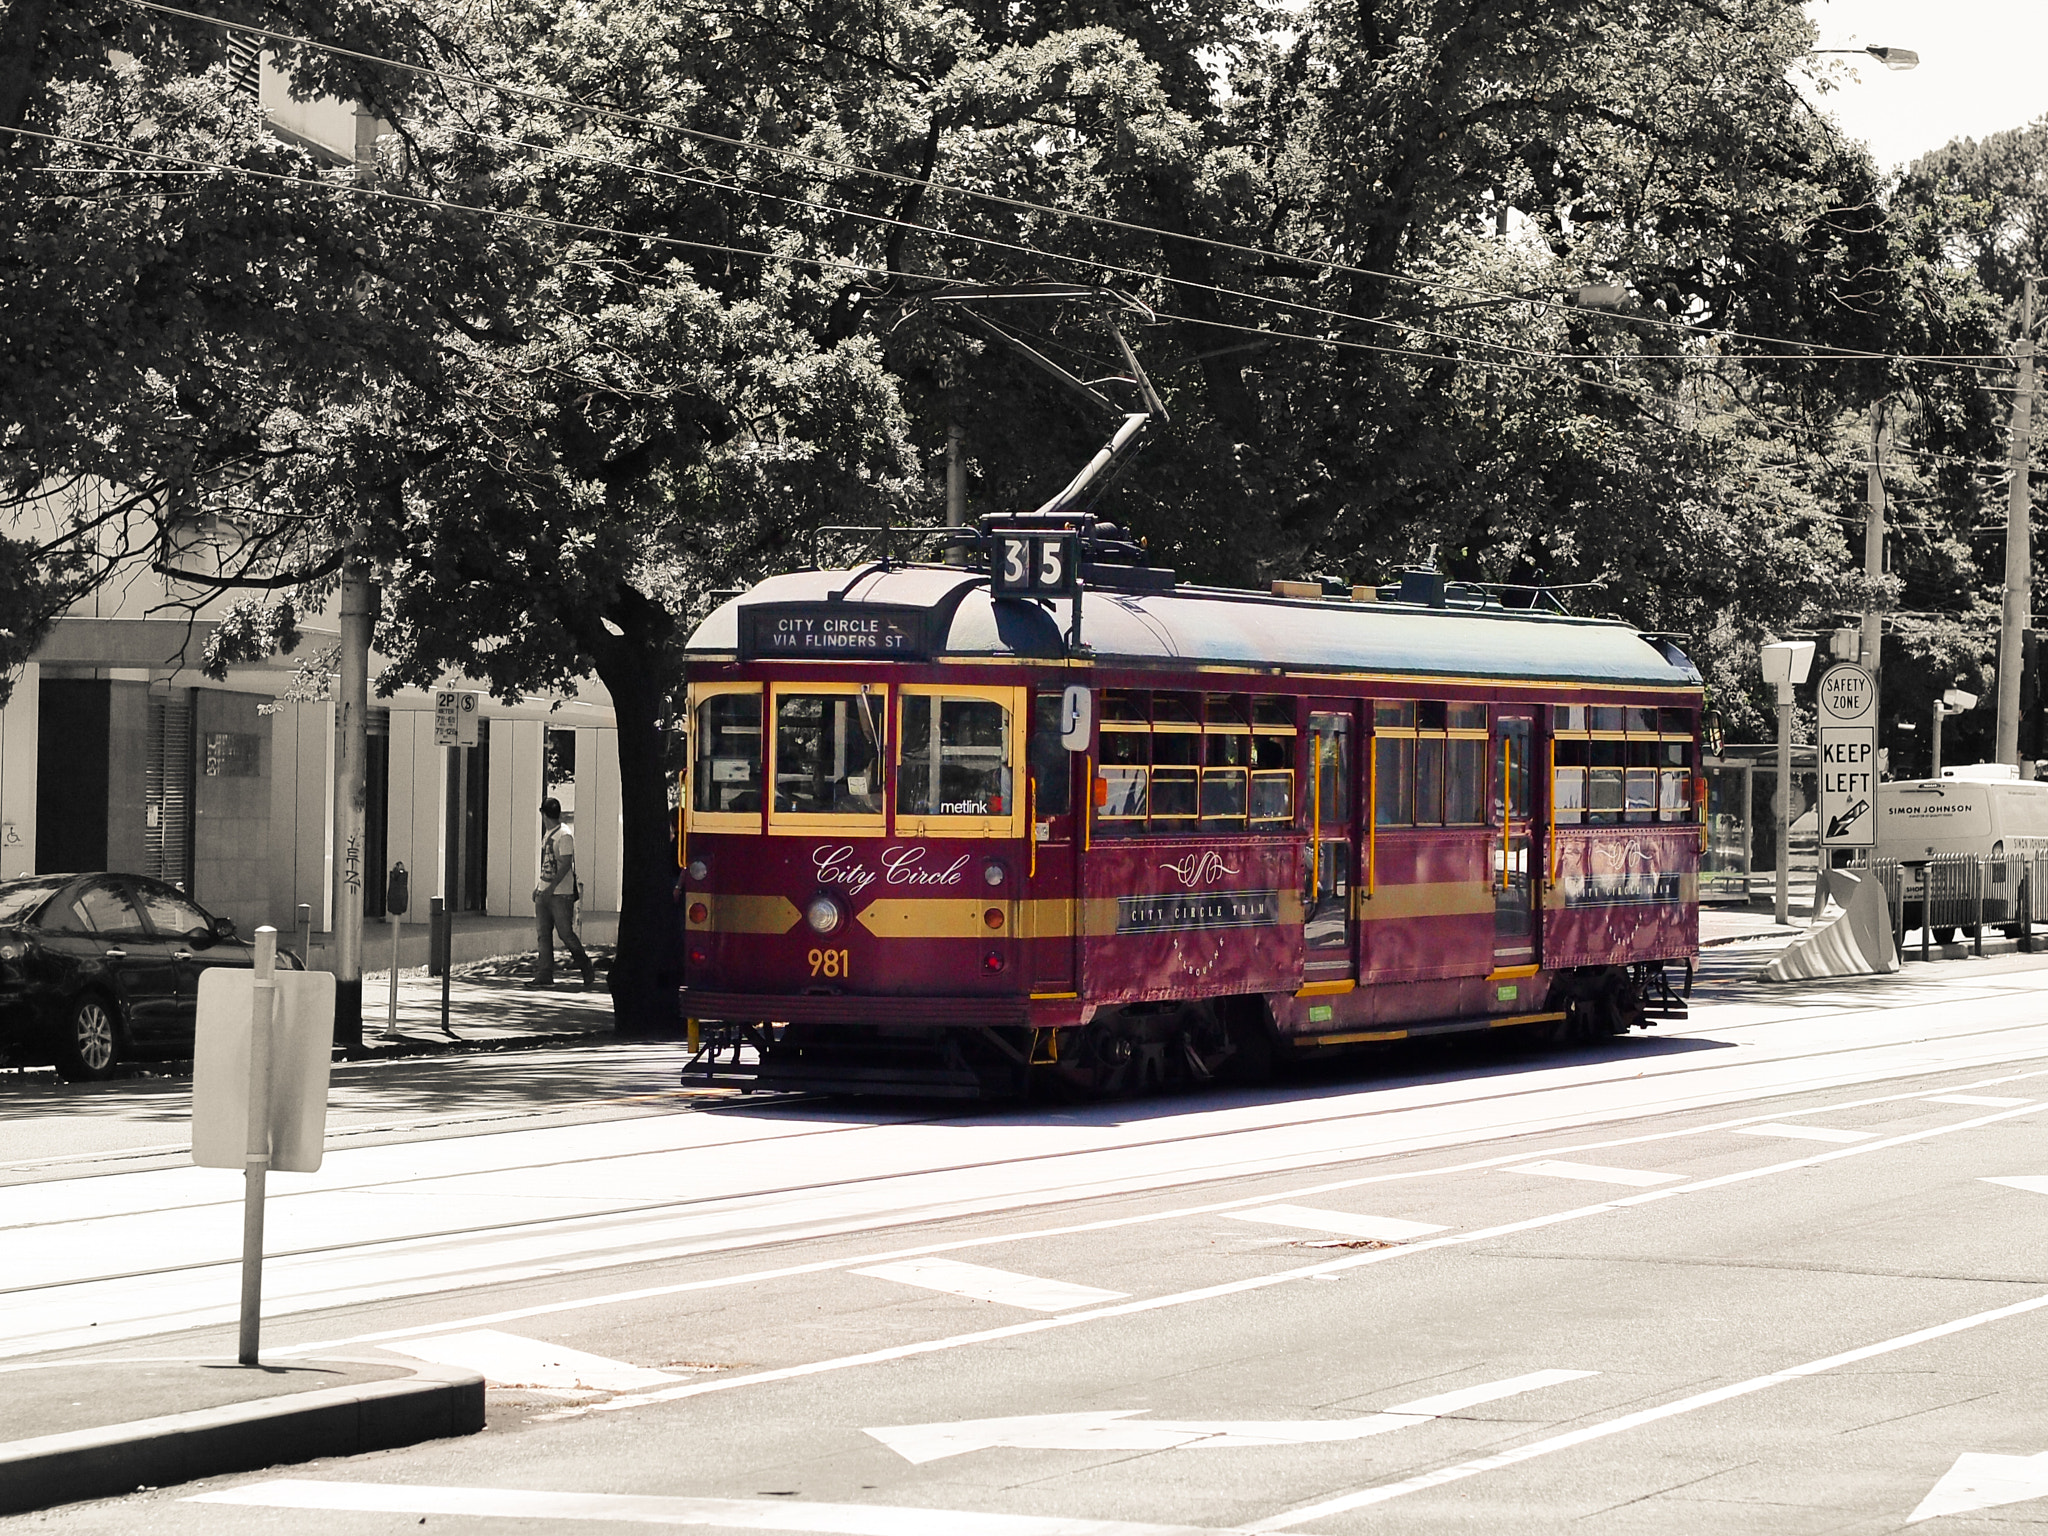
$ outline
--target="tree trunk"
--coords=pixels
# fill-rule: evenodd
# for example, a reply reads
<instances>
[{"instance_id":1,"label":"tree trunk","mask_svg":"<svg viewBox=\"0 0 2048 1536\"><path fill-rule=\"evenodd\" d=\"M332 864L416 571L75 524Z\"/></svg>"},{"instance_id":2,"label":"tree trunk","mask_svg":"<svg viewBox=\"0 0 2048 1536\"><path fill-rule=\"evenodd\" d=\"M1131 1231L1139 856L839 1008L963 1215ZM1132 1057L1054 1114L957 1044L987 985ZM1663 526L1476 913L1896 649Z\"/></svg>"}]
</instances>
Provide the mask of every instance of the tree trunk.
<instances>
[{"instance_id":1,"label":"tree trunk","mask_svg":"<svg viewBox=\"0 0 2048 1536\"><path fill-rule=\"evenodd\" d=\"M623 828L622 886L617 945L609 982L618 1034L631 1037L666 1037L679 1030L677 992L681 979L681 937L673 895L676 872L663 764L661 726L666 699L665 648L630 634L597 649L596 670L611 696L616 719Z\"/></svg>"}]
</instances>

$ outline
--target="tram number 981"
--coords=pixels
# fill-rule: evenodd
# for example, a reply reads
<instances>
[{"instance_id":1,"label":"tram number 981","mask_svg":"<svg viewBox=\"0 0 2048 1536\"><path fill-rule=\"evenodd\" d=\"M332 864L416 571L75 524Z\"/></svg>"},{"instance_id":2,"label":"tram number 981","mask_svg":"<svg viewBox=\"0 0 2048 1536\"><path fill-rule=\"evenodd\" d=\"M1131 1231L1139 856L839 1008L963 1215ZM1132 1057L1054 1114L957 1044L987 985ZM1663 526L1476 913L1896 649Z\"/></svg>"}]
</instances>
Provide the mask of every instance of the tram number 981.
<instances>
[{"instance_id":1,"label":"tram number 981","mask_svg":"<svg viewBox=\"0 0 2048 1536\"><path fill-rule=\"evenodd\" d=\"M1071 595L1076 589L1078 542L1071 534L1041 534L997 531L994 540L990 586L997 595Z\"/></svg>"},{"instance_id":2,"label":"tram number 981","mask_svg":"<svg viewBox=\"0 0 2048 1536\"><path fill-rule=\"evenodd\" d=\"M819 949L813 948L808 954L809 971L812 978L844 979L850 976L850 952L846 950Z\"/></svg>"}]
</instances>

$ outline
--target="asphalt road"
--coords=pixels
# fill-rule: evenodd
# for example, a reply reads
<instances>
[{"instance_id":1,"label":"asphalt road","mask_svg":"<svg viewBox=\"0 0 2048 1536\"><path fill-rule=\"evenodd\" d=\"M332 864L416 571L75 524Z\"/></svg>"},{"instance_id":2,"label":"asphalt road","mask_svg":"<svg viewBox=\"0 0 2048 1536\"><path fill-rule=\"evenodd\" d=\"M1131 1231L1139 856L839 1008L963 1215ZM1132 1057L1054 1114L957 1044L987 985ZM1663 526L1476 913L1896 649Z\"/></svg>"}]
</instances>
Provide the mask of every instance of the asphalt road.
<instances>
[{"instance_id":1,"label":"asphalt road","mask_svg":"<svg viewBox=\"0 0 2048 1536\"><path fill-rule=\"evenodd\" d=\"M0 1531L336 1532L576 1530L620 1524L930 1536L1139 1536L1140 1531L2005 1531L2048 1525L2048 975L2031 957L1913 968L1902 978L1788 992L1741 981L1753 959L1716 953L1692 1022L1589 1051L1541 1053L1490 1040L1471 1052L1402 1053L1274 1090L968 1117L818 1103L716 1107L672 1096L673 1051L536 1052L499 1080L472 1059L384 1067L344 1084L338 1139L320 1174L273 1179L267 1354L419 1357L476 1366L495 1382L485 1434L0 1520ZM31 1082L0 1093L1 1356L231 1354L239 1178L175 1164L176 1084L82 1096L52 1148L39 1145Z\"/></svg>"}]
</instances>

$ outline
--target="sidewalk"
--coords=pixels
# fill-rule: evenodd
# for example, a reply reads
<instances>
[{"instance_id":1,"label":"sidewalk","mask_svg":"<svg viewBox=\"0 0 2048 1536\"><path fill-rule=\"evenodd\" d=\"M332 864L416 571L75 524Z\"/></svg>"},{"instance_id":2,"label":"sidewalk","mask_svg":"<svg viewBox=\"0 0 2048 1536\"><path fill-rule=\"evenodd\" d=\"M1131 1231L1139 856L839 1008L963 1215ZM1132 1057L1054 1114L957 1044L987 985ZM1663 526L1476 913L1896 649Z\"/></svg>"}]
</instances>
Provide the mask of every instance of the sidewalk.
<instances>
[{"instance_id":1,"label":"sidewalk","mask_svg":"<svg viewBox=\"0 0 2048 1536\"><path fill-rule=\"evenodd\" d=\"M101 1360L0 1367L0 1515L294 1462L412 1445L428 1439L475 1432L485 1427L485 1379L471 1371L395 1360L294 1360L291 1364L242 1367L229 1360ZM135 1419L105 1424L103 1406L117 1401Z\"/></svg>"},{"instance_id":2,"label":"sidewalk","mask_svg":"<svg viewBox=\"0 0 2048 1536\"><path fill-rule=\"evenodd\" d=\"M553 989L529 989L535 956L532 952L455 965L448 979L447 1030L443 1029L443 980L420 967L399 971L395 1030L392 1026L390 971L364 972L362 1000L362 1058L375 1058L578 1043L613 1034L613 1009L606 982L613 954L609 947L589 950L598 973L595 990L586 991L573 965L558 952Z\"/></svg>"}]
</instances>

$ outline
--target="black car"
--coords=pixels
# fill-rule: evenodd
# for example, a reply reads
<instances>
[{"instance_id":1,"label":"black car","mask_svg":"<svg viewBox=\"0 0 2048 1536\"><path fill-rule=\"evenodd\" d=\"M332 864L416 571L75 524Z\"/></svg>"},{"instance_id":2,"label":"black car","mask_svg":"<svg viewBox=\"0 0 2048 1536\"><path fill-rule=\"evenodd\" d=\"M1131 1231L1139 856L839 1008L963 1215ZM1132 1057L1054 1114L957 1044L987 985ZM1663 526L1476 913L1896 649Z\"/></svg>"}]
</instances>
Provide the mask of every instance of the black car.
<instances>
[{"instance_id":1,"label":"black car","mask_svg":"<svg viewBox=\"0 0 2048 1536\"><path fill-rule=\"evenodd\" d=\"M0 1059L53 1064L71 1082L110 1078L125 1057L191 1056L200 974L210 966L253 966L254 947L238 937L232 920L213 917L172 886L148 877L106 872L29 876L0 882Z\"/></svg>"}]
</instances>

